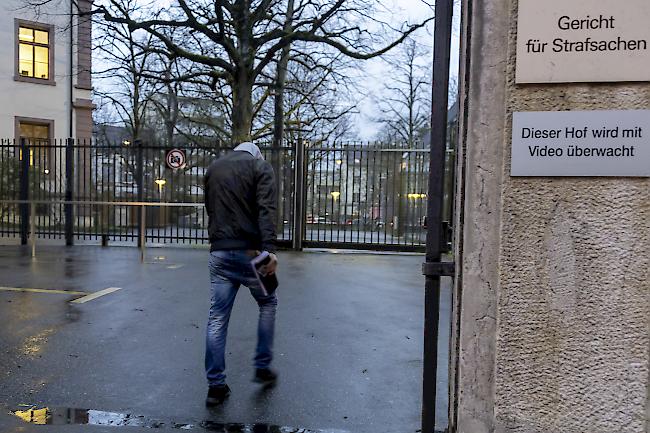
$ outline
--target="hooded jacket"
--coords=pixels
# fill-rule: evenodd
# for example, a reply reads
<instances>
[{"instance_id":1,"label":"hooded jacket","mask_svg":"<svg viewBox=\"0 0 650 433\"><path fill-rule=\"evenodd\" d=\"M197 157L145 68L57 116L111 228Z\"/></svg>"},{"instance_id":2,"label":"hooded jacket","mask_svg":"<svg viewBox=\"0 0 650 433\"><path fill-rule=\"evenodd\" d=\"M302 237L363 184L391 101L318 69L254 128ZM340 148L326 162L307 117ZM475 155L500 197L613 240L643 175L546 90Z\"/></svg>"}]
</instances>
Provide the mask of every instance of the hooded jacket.
<instances>
[{"instance_id":1,"label":"hooded jacket","mask_svg":"<svg viewBox=\"0 0 650 433\"><path fill-rule=\"evenodd\" d=\"M205 204L208 215L208 232L212 250L259 250L275 252L277 239L275 227L276 209L276 196L273 170L270 164L264 160L258 147L251 143L242 143L235 150L216 160L209 166L204 181Z\"/></svg>"}]
</instances>

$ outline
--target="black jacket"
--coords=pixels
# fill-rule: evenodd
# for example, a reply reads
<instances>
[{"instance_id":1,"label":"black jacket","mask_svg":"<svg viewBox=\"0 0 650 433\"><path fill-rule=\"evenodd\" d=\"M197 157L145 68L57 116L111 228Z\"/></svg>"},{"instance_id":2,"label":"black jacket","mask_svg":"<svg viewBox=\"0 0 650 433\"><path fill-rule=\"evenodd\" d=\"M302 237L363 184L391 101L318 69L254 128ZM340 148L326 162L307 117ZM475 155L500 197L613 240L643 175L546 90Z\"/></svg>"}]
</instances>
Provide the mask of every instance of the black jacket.
<instances>
[{"instance_id":1,"label":"black jacket","mask_svg":"<svg viewBox=\"0 0 650 433\"><path fill-rule=\"evenodd\" d=\"M250 153L243 151L233 151L216 160L209 166L204 180L205 204L209 219L208 230L211 250L242 249L252 249L276 252L276 232L275 228L276 208L276 196L273 170L270 164L263 160L254 158Z\"/></svg>"}]
</instances>

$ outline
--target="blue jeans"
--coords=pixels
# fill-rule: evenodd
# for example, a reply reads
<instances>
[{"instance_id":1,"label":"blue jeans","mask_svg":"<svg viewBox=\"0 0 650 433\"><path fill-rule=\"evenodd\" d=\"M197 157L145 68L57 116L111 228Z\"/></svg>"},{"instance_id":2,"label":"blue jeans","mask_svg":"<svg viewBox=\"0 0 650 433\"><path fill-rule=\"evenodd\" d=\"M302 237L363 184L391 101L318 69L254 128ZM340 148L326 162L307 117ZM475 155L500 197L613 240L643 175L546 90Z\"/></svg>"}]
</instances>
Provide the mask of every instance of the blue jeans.
<instances>
[{"instance_id":1,"label":"blue jeans","mask_svg":"<svg viewBox=\"0 0 650 433\"><path fill-rule=\"evenodd\" d=\"M272 350L277 299L275 293L269 296L265 296L250 266L251 255L243 250L218 250L210 253L209 265L211 284L211 303L207 328L205 366L209 386L225 384L225 348L229 319L237 292L241 285L248 287L259 306L258 341L254 363L254 368L268 368L272 360Z\"/></svg>"}]
</instances>

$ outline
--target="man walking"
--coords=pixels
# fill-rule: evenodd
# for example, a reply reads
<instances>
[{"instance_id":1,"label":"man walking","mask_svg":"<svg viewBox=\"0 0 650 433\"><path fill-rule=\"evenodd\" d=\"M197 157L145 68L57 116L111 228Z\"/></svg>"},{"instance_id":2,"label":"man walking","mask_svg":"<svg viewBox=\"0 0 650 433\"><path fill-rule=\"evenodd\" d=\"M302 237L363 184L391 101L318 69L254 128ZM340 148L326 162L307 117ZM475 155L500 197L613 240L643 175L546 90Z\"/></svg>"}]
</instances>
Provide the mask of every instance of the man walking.
<instances>
[{"instance_id":1,"label":"man walking","mask_svg":"<svg viewBox=\"0 0 650 433\"><path fill-rule=\"evenodd\" d=\"M271 255L271 263L266 266L266 273L274 273L277 265L275 224L276 196L272 166L264 160L259 148L251 142L245 142L236 147L234 151L214 161L208 169L205 178L205 204L209 219L209 238L211 245L209 262L211 285L211 304L207 329L205 366L209 388L206 405L210 406L222 403L231 392L225 380L225 348L229 319L236 295L241 284L248 287L259 306L258 340L254 362L255 372L254 381L270 385L276 382L277 376L269 367L272 360L272 350L277 299L274 293L269 295L265 294L249 263L260 251L268 251Z\"/></svg>"}]
</instances>

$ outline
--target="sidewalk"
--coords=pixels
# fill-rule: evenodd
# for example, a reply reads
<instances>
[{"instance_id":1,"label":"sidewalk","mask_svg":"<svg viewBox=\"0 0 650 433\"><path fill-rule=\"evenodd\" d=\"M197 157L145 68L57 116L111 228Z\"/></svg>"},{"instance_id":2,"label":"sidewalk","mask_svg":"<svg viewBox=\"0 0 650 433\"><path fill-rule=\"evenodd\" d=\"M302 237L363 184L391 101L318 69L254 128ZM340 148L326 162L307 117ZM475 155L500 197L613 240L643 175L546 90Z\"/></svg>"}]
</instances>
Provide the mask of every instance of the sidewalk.
<instances>
[{"instance_id":1,"label":"sidewalk","mask_svg":"<svg viewBox=\"0 0 650 433\"><path fill-rule=\"evenodd\" d=\"M265 392L250 381L253 372L251 364L256 338L257 307L245 287L239 292L229 327L227 373L233 394L221 408L210 410L204 407L206 388L203 370L204 336L208 305L207 251L183 249L149 249L147 262L141 265L137 248L40 247L36 261L31 259L28 247L0 246L0 287L54 289L62 293L0 291L1 347L0 403L4 413L22 403L53 407L89 409L162 421L166 425L188 423L208 431L345 431L355 433L390 433L417 432L420 423L424 279L420 273L422 255L333 254L318 252L280 253L280 288L274 365L281 375L277 388ZM111 287L122 289L79 305L68 302L81 296L62 291L94 292ZM82 426L56 427L32 426L28 431L51 432L77 431L100 432L107 428ZM211 428L220 423L263 424L310 429L300 430L238 427L234 430ZM14 431L21 422L0 415L0 431ZM449 303L441 310L441 323L449 323ZM441 359L446 359L447 340L441 341ZM440 388L446 390L446 379L442 373ZM442 403L438 414L444 418ZM125 431L140 431L134 426Z\"/></svg>"}]
</instances>

